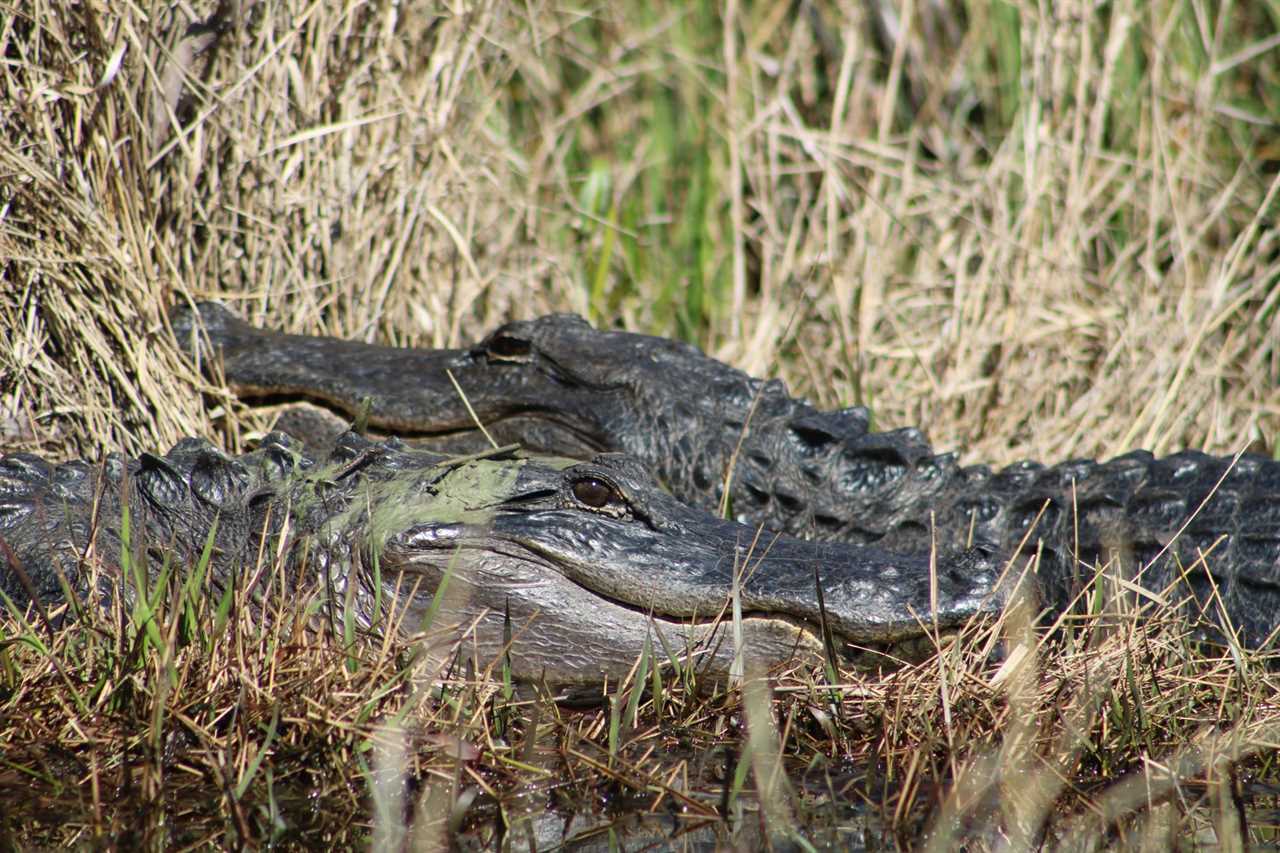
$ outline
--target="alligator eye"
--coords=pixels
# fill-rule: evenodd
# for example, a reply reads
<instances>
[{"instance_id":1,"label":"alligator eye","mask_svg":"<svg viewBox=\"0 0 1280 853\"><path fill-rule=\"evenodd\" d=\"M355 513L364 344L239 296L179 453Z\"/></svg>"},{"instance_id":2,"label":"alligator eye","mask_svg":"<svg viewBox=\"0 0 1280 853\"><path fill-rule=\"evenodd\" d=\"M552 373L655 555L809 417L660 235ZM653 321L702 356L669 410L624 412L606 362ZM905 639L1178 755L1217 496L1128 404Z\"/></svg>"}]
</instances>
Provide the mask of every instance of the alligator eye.
<instances>
[{"instance_id":1,"label":"alligator eye","mask_svg":"<svg viewBox=\"0 0 1280 853\"><path fill-rule=\"evenodd\" d=\"M575 498L587 507L598 509L605 508L610 502L622 500L615 489L602 480L594 477L587 477L573 482L572 491Z\"/></svg>"},{"instance_id":2,"label":"alligator eye","mask_svg":"<svg viewBox=\"0 0 1280 853\"><path fill-rule=\"evenodd\" d=\"M527 358L531 351L530 341L508 335L497 334L488 341L486 348L487 354L494 358L510 360L521 360Z\"/></svg>"}]
</instances>

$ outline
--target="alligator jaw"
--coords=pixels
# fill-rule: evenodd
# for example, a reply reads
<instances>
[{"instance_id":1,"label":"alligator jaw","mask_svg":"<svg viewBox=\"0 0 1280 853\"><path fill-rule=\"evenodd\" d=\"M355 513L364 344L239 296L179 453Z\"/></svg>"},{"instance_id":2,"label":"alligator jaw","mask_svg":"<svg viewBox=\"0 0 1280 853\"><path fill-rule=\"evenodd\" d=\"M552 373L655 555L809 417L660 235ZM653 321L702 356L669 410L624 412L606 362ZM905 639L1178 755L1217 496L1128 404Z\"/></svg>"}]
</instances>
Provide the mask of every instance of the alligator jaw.
<instances>
[{"instance_id":1,"label":"alligator jaw","mask_svg":"<svg viewBox=\"0 0 1280 853\"><path fill-rule=\"evenodd\" d=\"M447 664L460 641L464 659L473 659L479 672L507 657L516 681L544 683L558 687L595 685L624 678L649 646L656 665L675 659L688 663L695 671L719 682L730 670L735 654L729 617L720 609L700 618L680 619L621 603L570 581L551 564L521 553L519 562L503 561L479 543L397 557L392 548L383 562L399 575L389 583L400 592L414 588L400 624L401 633L417 631L439 661ZM815 631L793 620L750 614L742 619L746 661L771 669L791 661L814 663L820 660L821 643ZM446 572L450 578L433 621L423 624Z\"/></svg>"},{"instance_id":2,"label":"alligator jaw","mask_svg":"<svg viewBox=\"0 0 1280 853\"><path fill-rule=\"evenodd\" d=\"M659 662L673 655L690 659L699 671L718 680L728 673L735 657L730 603L736 588L742 619L745 664L750 668L771 669L790 661L813 663L822 658L821 626L825 620L841 653L898 644L934 631L956 629L978 614L999 610L996 563L974 552L939 559L931 582L928 559L891 555L875 549L758 535L751 528L696 512L657 492L640 492L625 472L598 462L547 471L538 466L525 467L511 501L482 523L428 522L413 525L387 540L378 558L385 578L400 591L415 589L400 630L416 630L445 578L447 623L421 627L451 639L464 627L464 642L482 667L500 656L505 646L504 617L511 616L511 665L518 680L588 684L623 677L642 654L647 638ZM607 476L635 501L615 517L559 504L551 484ZM821 577L826 616L819 606L816 585Z\"/></svg>"},{"instance_id":3,"label":"alligator jaw","mask_svg":"<svg viewBox=\"0 0 1280 853\"><path fill-rule=\"evenodd\" d=\"M615 409L608 401L609 389L576 382L565 369L546 359L519 360L502 348L510 342L500 336L472 348L431 350L390 348L331 338L282 334L250 326L217 302L198 303L194 312L181 305L174 308L170 318L180 345L190 354L221 362L225 377L233 389L244 397L310 399L353 418L366 416L369 426L423 439L425 445L464 453L489 445L476 423L482 424L502 443L517 441L532 451L587 457L612 447L606 415Z\"/></svg>"}]
</instances>

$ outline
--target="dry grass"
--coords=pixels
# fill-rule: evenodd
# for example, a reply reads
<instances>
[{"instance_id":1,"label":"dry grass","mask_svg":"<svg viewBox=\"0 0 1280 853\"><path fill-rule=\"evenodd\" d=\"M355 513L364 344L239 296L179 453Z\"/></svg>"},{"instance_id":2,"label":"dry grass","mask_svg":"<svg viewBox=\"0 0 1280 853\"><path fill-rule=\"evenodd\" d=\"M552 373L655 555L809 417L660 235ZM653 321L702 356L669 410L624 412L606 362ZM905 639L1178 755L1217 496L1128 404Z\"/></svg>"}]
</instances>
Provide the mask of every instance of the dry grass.
<instances>
[{"instance_id":1,"label":"dry grass","mask_svg":"<svg viewBox=\"0 0 1280 853\"><path fill-rule=\"evenodd\" d=\"M858 3L746 4L681 6L323 2L0 3L0 445L65 457L165 447L182 434L210 435L233 447L266 421L188 370L165 329L166 304L217 295L255 321L288 329L427 346L467 340L502 319L573 309L605 324L685 337L755 374L775 374L824 405L873 404L879 427L915 424L971 462L1113 454L1129 447L1273 450L1280 417L1280 169L1276 12L1260 4L912 4L896 48L878 41L894 19ZM842 686L833 712L827 688L784 679L771 704L791 791L769 795L800 827L839 826L859 794L892 836L937 811L963 834L993 821L1014 840L1037 837L1036 805L1012 802L1010 777L1043 776L1060 821L1104 822L1095 840L1151 843L1205 816L1230 839L1230 802L1249 795L1247 771L1275 784L1274 759L1255 751L1275 738L1274 675L1258 661L1203 657L1175 626L1157 622L1036 660L1026 688L995 684L981 641L919 667ZM164 803L174 821L184 807L180 780L198 779L210 838L264 841L272 832L263 773L233 797L278 709L277 738L297 738L299 762L326 755L335 780L401 701L387 696L357 724L337 725L395 669L376 649L354 669L310 641L206 650L190 665L223 678L182 677L161 695L151 657L118 665L9 647L0 711L7 793L29 744L72 755L72 797L102 830L134 825L155 844L167 829L134 818L137 803ZM484 792L462 819L471 828L503 825L527 790L561 804L612 801L673 809L675 823L736 813L740 799L708 800L705 791L734 788L743 703L667 690L644 700L609 762L608 712L510 711L486 685L453 704L419 703L414 731L460 733L484 755L472 765L410 737L415 773L441 817L463 790ZM1177 785L1113 822L1095 785L1185 759ZM366 786L321 789L323 837L339 841L364 833ZM130 727L141 718L201 733L176 762ZM90 715L65 706L52 660L111 700ZM1256 755L1232 764L1230 734ZM514 735L489 736L497 719L516 719ZM306 774L273 750L274 772Z\"/></svg>"}]
</instances>

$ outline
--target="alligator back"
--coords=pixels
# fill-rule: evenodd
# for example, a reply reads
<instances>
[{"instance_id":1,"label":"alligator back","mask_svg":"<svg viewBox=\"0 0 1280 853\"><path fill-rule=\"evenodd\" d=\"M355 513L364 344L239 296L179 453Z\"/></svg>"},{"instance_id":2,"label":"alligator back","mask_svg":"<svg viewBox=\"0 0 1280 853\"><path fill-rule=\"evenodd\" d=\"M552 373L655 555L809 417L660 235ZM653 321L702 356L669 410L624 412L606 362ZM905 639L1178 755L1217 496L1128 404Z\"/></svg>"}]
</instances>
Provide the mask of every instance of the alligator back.
<instances>
[{"instance_id":1,"label":"alligator back","mask_svg":"<svg viewBox=\"0 0 1280 853\"><path fill-rule=\"evenodd\" d=\"M1141 450L1104 462L1076 460L1049 467L1026 461L995 472L986 466L960 467L952 455L931 455L918 434L869 434L834 446L826 463L828 479L791 513L774 503L770 509L790 528L807 525L814 536L875 544L895 551L943 550L977 543L1005 554L1038 555L1039 588L1048 603L1059 607L1071 601L1105 567L1164 599L1181 600L1191 595L1217 623L1216 596L1250 645L1261 645L1275 625L1280 608L1280 463L1254 454L1234 459L1189 451L1158 459Z\"/></svg>"},{"instance_id":2,"label":"alligator back","mask_svg":"<svg viewBox=\"0 0 1280 853\"><path fill-rule=\"evenodd\" d=\"M309 464L288 436L273 433L255 452L231 459L202 439L183 439L164 457L146 454L132 460L113 453L96 466L79 460L56 466L29 454L8 454L0 460L0 589L20 606L33 599L45 603L64 601L63 583L79 601L110 602L122 594L125 604L131 604L137 587L121 571L127 541L132 564L156 573L167 560L195 566L212 529L215 533L211 579L218 587L233 581L236 572L253 564L263 535L279 534L284 513L269 510L295 467Z\"/></svg>"}]
</instances>

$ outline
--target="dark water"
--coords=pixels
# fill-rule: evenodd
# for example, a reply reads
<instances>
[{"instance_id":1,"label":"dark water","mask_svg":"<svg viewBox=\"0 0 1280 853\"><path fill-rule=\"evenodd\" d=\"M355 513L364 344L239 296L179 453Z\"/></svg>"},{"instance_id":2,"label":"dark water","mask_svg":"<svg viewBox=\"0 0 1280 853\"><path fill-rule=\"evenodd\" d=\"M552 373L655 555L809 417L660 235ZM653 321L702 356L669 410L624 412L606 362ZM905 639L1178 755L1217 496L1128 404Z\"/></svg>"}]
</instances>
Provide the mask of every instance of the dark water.
<instances>
[{"instance_id":1,"label":"dark water","mask_svg":"<svg viewBox=\"0 0 1280 853\"><path fill-rule=\"evenodd\" d=\"M917 849L933 831L977 851L1002 846L1000 802L995 801L949 826L933 827L945 788L923 785L913 802L898 803L899 792L873 772L854 767L787 766L789 820L767 819L748 782L744 794L731 799L724 794L738 756L726 748L668 756L682 772L666 793L612 779L608 773L583 773L581 762L564 762L560 744L532 755L534 768L503 776L474 762L455 768L452 781L442 779L438 771L417 777L397 771L399 813L379 824L366 773L356 768L336 779L332 767L313 767L300 754L277 762L238 801L207 772L197 772L178 754L166 765L163 795L151 798L131 768L126 751L120 764L96 770L97 792L90 791L92 772L73 755L46 749L40 761L24 761L25 772L4 759L16 753L0 743L0 850L115 847L134 849L247 845L269 849L364 848L387 842L391 849L424 849L439 841L459 850L566 850L585 851L766 849L871 850ZM1250 850L1280 850L1280 788L1249 780L1235 788ZM1179 850L1218 850L1212 801L1204 787L1186 784L1168 802L1175 806L1169 819L1197 831L1169 841ZM1103 849L1133 842L1146 831L1143 812L1097 839ZM1057 815L1043 840L1050 848L1068 840L1059 835ZM1106 783L1077 783L1092 796L1105 797Z\"/></svg>"}]
</instances>

